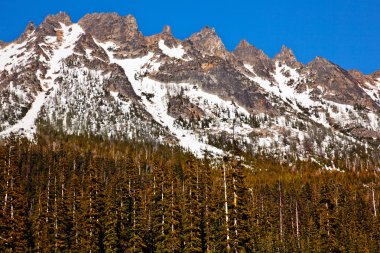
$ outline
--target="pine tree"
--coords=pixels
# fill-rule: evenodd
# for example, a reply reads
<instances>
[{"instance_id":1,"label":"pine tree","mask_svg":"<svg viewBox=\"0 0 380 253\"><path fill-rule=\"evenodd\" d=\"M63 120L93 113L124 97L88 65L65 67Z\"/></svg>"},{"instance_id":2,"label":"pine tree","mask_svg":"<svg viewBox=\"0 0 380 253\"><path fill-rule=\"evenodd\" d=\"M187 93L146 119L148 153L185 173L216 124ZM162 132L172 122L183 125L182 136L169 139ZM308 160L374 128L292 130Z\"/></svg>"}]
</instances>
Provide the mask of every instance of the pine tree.
<instances>
[{"instance_id":1,"label":"pine tree","mask_svg":"<svg viewBox=\"0 0 380 253\"><path fill-rule=\"evenodd\" d=\"M7 153L5 155L5 159L1 162L6 162L3 166L4 172L3 178L5 182L4 189L3 187L4 201L2 207L2 213L0 217L1 230L0 231L0 248L7 252L25 252L28 248L28 240L27 236L28 224L27 209L26 211L27 203L25 197L25 193L23 189L23 183L21 179L17 159L17 142L12 139L10 145L6 146Z\"/></svg>"},{"instance_id":2,"label":"pine tree","mask_svg":"<svg viewBox=\"0 0 380 253\"><path fill-rule=\"evenodd\" d=\"M103 238L104 228L102 223L104 215L104 194L99 171L101 167L101 163L98 159L96 162L90 162L88 170L89 176L89 180L86 193L86 202L83 202L82 207L84 211L84 215L82 221L84 226L82 228L84 232L82 239L82 248L88 252L104 252Z\"/></svg>"},{"instance_id":3,"label":"pine tree","mask_svg":"<svg viewBox=\"0 0 380 253\"><path fill-rule=\"evenodd\" d=\"M104 222L105 229L104 240L104 247L106 252L111 252L113 253L120 252L119 238L120 230L120 225L118 217L117 205L117 201L115 197L116 194L114 190L113 186L111 186L107 193L106 202Z\"/></svg>"},{"instance_id":4,"label":"pine tree","mask_svg":"<svg viewBox=\"0 0 380 253\"><path fill-rule=\"evenodd\" d=\"M201 205L199 197L200 197L199 178L198 176L199 170L198 166L195 163L193 159L187 161L186 171L186 183L184 201L184 225L183 231L184 243L184 252L201 252L202 250L201 229L200 224L201 226L200 212L201 214Z\"/></svg>"},{"instance_id":5,"label":"pine tree","mask_svg":"<svg viewBox=\"0 0 380 253\"><path fill-rule=\"evenodd\" d=\"M231 210L231 219L233 224L231 228L232 242L232 252L249 252L249 250L253 248L253 243L251 239L250 230L252 224L250 223L251 219L250 206L249 207L250 199L250 195L247 188L245 180L245 174L244 169L240 161L232 161L232 186L233 202Z\"/></svg>"},{"instance_id":6,"label":"pine tree","mask_svg":"<svg viewBox=\"0 0 380 253\"><path fill-rule=\"evenodd\" d=\"M142 252L146 247L144 240L144 224L145 224L144 220L142 202L143 204L142 185L142 178L140 173L131 156L127 159L129 160L129 164L127 169L131 172L130 178L130 182L131 188L130 187L131 201L131 210L130 214L131 220L131 227L130 236L128 242L128 252Z\"/></svg>"}]
</instances>

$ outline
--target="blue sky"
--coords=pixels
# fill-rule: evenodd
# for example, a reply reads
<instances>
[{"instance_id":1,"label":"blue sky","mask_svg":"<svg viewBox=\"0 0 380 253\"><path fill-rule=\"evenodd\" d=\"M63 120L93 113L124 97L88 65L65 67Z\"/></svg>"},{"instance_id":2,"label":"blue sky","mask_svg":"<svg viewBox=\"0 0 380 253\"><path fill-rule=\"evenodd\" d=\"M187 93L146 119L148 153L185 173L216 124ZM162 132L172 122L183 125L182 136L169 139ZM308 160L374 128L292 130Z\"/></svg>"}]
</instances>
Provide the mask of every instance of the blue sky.
<instances>
[{"instance_id":1,"label":"blue sky","mask_svg":"<svg viewBox=\"0 0 380 253\"><path fill-rule=\"evenodd\" d=\"M150 35L160 32L165 24L171 25L174 35L182 40L207 25L214 27L228 49L233 50L241 39L246 39L272 57L280 50L282 43L294 50L296 57L306 64L318 55L326 58L348 69L354 68L367 73L380 69L380 1L376 0L284 0L235 0L231 1L223 0L168 0L164 1L140 0L37 0L30 1L19 0L5 0L1 2L0 17L0 40L10 41L18 37L30 19L39 25L47 14L53 14L59 11L66 11L75 22L86 13L99 12L117 12L122 15L131 14L136 17L141 31L146 35Z\"/></svg>"}]
</instances>

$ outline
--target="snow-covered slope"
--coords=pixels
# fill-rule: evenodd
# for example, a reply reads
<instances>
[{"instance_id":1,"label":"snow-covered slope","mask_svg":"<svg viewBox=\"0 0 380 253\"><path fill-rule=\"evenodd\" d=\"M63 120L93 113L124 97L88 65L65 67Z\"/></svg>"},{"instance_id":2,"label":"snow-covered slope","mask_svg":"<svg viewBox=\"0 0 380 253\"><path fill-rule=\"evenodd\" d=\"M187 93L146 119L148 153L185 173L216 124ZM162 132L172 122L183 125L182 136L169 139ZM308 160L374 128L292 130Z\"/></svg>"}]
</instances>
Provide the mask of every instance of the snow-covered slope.
<instances>
[{"instance_id":1,"label":"snow-covered slope","mask_svg":"<svg viewBox=\"0 0 380 253\"><path fill-rule=\"evenodd\" d=\"M297 62L292 51L286 47L272 60L261 51L251 46L245 41L240 43L235 54L228 52L214 30L206 28L184 41L175 40L169 32L146 38L139 32L133 16L119 17L114 14L96 14L93 18L89 16L78 24L72 24L67 15L61 14L50 16L37 28L32 28L18 40L0 49L0 138L14 134L22 134L33 139L38 124L45 124L65 133L95 135L117 139L136 139L178 145L200 157L206 152L219 156L237 149L245 152L269 154L278 158L294 157L319 161L345 160L346 153L353 157L367 157L372 162L378 161L380 132L380 79L358 73L348 72L319 56L307 66ZM95 22L95 20L108 21L103 25ZM108 23L114 24L112 29L106 28Z\"/></svg>"}]
</instances>

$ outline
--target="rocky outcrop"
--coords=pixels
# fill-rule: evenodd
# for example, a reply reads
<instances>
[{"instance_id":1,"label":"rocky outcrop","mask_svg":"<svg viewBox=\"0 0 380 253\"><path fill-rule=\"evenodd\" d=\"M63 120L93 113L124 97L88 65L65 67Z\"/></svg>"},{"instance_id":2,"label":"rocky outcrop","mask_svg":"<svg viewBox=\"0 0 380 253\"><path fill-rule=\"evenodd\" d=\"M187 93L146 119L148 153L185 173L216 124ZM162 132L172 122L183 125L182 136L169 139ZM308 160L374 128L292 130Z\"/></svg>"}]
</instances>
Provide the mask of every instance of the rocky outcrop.
<instances>
[{"instance_id":1,"label":"rocky outcrop","mask_svg":"<svg viewBox=\"0 0 380 253\"><path fill-rule=\"evenodd\" d=\"M254 46L250 45L246 40L242 40L235 49L233 53L239 60L246 64L251 65L255 74L270 79L272 78L270 74L274 72L274 63L263 51L258 49Z\"/></svg>"},{"instance_id":2,"label":"rocky outcrop","mask_svg":"<svg viewBox=\"0 0 380 253\"><path fill-rule=\"evenodd\" d=\"M99 47L95 42L91 35L87 34L85 34L80 37L74 49L74 51L83 55L89 53L90 57L94 57L103 61L108 62L109 60L107 53L105 52L103 48Z\"/></svg>"},{"instance_id":3,"label":"rocky outcrop","mask_svg":"<svg viewBox=\"0 0 380 253\"><path fill-rule=\"evenodd\" d=\"M24 31L20 37L14 42L16 43L20 43L22 42L29 36L34 32L36 31L36 27L34 23L31 20L26 27Z\"/></svg>"},{"instance_id":4,"label":"rocky outcrop","mask_svg":"<svg viewBox=\"0 0 380 253\"><path fill-rule=\"evenodd\" d=\"M164 26L162 31L161 33L146 37L145 38L146 46L150 49L158 50L158 44L160 40L163 40L166 46L168 46L170 48L177 47L182 44L180 40L177 39L173 36L171 27L167 25L168 26Z\"/></svg>"},{"instance_id":5,"label":"rocky outcrop","mask_svg":"<svg viewBox=\"0 0 380 253\"><path fill-rule=\"evenodd\" d=\"M170 97L168 105L168 114L173 117L177 119L181 118L184 119L190 120L194 120L198 121L205 116L204 112L198 106L191 103L188 97L183 96L180 94L174 97Z\"/></svg>"},{"instance_id":6,"label":"rocky outcrop","mask_svg":"<svg viewBox=\"0 0 380 253\"><path fill-rule=\"evenodd\" d=\"M42 36L56 36L56 32L61 28L61 23L67 26L71 25L72 23L71 19L66 13L62 12L59 13L55 15L48 15L45 19L40 25L37 30L38 34Z\"/></svg>"},{"instance_id":7,"label":"rocky outcrop","mask_svg":"<svg viewBox=\"0 0 380 253\"><path fill-rule=\"evenodd\" d=\"M298 62L292 50L283 45L280 52L274 58L274 60L293 68L300 68L302 67L302 63Z\"/></svg>"},{"instance_id":8,"label":"rocky outcrop","mask_svg":"<svg viewBox=\"0 0 380 253\"><path fill-rule=\"evenodd\" d=\"M348 104L353 106L358 105L370 108L376 108L377 106L374 102L360 87L358 80L353 77L350 73L337 65L321 57L317 57L312 61L301 72L306 76L308 81L298 87L301 88L302 86L305 91L307 86L316 89L323 90L322 97L328 100L343 104Z\"/></svg>"},{"instance_id":9,"label":"rocky outcrop","mask_svg":"<svg viewBox=\"0 0 380 253\"><path fill-rule=\"evenodd\" d=\"M376 71L370 75L371 77L376 79L380 79L380 70L379 70L377 71Z\"/></svg>"},{"instance_id":10,"label":"rocky outcrop","mask_svg":"<svg viewBox=\"0 0 380 253\"><path fill-rule=\"evenodd\" d=\"M359 71L355 70L349 70L348 73L363 87L369 87L375 85L376 85L376 78L374 78L370 75L366 75Z\"/></svg>"},{"instance_id":11,"label":"rocky outcrop","mask_svg":"<svg viewBox=\"0 0 380 253\"><path fill-rule=\"evenodd\" d=\"M134 56L144 54L143 50L145 46L145 39L142 33L138 30L138 26L135 18L131 15L121 16L116 13L95 13L93 14L86 14L83 18L79 20L78 24L83 28L86 33L90 34L97 40L103 42L107 41L111 41L117 44L120 48L119 53L119 57L128 56Z\"/></svg>"},{"instance_id":12,"label":"rocky outcrop","mask_svg":"<svg viewBox=\"0 0 380 253\"><path fill-rule=\"evenodd\" d=\"M272 108L266 99L259 85L250 80L241 73L232 65L218 57L205 56L205 57L197 60L172 63L162 65L157 73L153 73L152 78L165 82L174 82L178 83L185 82L198 85L204 90L210 93L215 94L225 99L234 101L254 113L267 112Z\"/></svg>"},{"instance_id":13,"label":"rocky outcrop","mask_svg":"<svg viewBox=\"0 0 380 253\"><path fill-rule=\"evenodd\" d=\"M211 28L207 26L207 27L203 28L200 32L193 34L190 38L185 40L183 44L188 44L203 56L215 56L223 59L227 59L229 54L226 49L220 37L216 34L215 29Z\"/></svg>"}]
</instances>

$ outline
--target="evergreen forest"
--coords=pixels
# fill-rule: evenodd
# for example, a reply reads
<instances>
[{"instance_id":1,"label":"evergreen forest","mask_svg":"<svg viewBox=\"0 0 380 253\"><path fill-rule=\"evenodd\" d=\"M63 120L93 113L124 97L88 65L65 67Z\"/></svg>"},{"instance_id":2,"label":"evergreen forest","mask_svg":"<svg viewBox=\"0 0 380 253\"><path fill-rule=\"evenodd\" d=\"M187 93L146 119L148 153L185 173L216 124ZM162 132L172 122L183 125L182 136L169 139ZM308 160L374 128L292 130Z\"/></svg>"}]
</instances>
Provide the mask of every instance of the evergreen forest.
<instances>
[{"instance_id":1,"label":"evergreen forest","mask_svg":"<svg viewBox=\"0 0 380 253\"><path fill-rule=\"evenodd\" d=\"M57 136L52 134L39 136L32 142L25 139L11 138L0 142L0 252L232 252L380 252L380 193L378 171L370 166L347 166L341 171L327 171L311 161L284 161L261 155L250 156L237 153L216 159L207 153L201 160L179 148L156 144L133 141L121 142L78 136Z\"/></svg>"}]
</instances>

